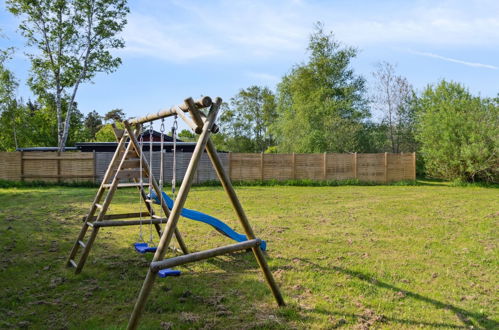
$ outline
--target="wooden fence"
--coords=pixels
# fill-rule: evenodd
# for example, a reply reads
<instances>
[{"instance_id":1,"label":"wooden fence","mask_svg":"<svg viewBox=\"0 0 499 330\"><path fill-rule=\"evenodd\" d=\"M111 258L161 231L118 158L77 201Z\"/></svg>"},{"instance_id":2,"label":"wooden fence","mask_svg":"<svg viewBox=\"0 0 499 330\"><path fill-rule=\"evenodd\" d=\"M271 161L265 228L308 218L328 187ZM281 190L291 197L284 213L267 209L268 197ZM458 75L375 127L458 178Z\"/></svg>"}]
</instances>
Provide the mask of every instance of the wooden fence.
<instances>
[{"instance_id":1,"label":"wooden fence","mask_svg":"<svg viewBox=\"0 0 499 330\"><path fill-rule=\"evenodd\" d=\"M415 153L395 154L388 153L366 154L337 154L333 153L315 154L272 154L230 153L229 158L229 173L232 180L267 180L272 179L283 180L300 179L323 180L336 180L357 179L361 181L378 182L391 182L405 180L416 180Z\"/></svg>"},{"instance_id":2,"label":"wooden fence","mask_svg":"<svg viewBox=\"0 0 499 330\"><path fill-rule=\"evenodd\" d=\"M261 154L239 153L220 153L220 157L225 168L233 181L252 180L268 180L272 179L281 180L303 179L320 180L336 180L357 179L361 181L366 181L384 183L405 180L415 180L416 172L415 161L416 157L415 153L341 154L330 153L318 154ZM60 154L56 152L0 152L0 179L15 180L72 181L91 181L100 182L111 159L113 153L94 153L68 152ZM209 180L217 180L216 174L206 154L203 154L194 182L200 183ZM177 153L176 178L180 181L184 175L192 153ZM171 182L173 162L171 153L166 153L164 164L165 182ZM153 152L153 172L158 179L160 169L159 152ZM145 156L149 160L149 155L146 151Z\"/></svg>"},{"instance_id":3,"label":"wooden fence","mask_svg":"<svg viewBox=\"0 0 499 330\"><path fill-rule=\"evenodd\" d=\"M56 181L62 182L67 181L93 181L96 179L95 174L95 153L66 152L62 153L54 152L0 152L0 179L14 180L19 181L47 181L51 182Z\"/></svg>"}]
</instances>

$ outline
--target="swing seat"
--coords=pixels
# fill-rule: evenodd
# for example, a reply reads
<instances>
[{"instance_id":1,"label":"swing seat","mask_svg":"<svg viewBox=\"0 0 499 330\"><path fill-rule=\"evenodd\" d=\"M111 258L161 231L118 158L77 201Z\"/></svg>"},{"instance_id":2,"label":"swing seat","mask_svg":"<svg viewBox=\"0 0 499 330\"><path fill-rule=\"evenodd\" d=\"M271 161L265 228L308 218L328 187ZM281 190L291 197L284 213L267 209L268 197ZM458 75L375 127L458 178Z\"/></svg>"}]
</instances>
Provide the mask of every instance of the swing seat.
<instances>
[{"instance_id":1,"label":"swing seat","mask_svg":"<svg viewBox=\"0 0 499 330\"><path fill-rule=\"evenodd\" d=\"M181 271L172 269L163 269L159 271L158 272L158 276L162 278L164 278L170 276L179 276L181 275Z\"/></svg>"},{"instance_id":2,"label":"swing seat","mask_svg":"<svg viewBox=\"0 0 499 330\"><path fill-rule=\"evenodd\" d=\"M138 252L143 254L149 252L156 252L157 248L157 247L152 246L148 246L148 243L134 243L135 250Z\"/></svg>"}]
</instances>

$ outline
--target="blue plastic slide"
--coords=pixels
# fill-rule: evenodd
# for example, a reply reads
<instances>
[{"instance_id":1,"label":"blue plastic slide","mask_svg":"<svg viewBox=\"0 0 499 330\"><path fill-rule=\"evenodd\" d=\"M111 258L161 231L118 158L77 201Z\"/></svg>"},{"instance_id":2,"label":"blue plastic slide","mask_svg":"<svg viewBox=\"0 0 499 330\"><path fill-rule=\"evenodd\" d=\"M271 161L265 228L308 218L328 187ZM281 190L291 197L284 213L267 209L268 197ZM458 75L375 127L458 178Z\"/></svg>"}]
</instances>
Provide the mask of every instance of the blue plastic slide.
<instances>
[{"instance_id":1,"label":"blue plastic slide","mask_svg":"<svg viewBox=\"0 0 499 330\"><path fill-rule=\"evenodd\" d=\"M237 242L242 242L247 240L246 236L235 231L226 224L218 219L215 218L204 213L189 209L183 208L180 215L191 220L202 222L210 225L222 234L228 237ZM162 192L163 198L167 205L170 210L173 208L174 201L164 192ZM153 199L157 205L161 203L157 195L153 191L149 198ZM266 251L266 242L262 240L260 247L262 251Z\"/></svg>"}]
</instances>

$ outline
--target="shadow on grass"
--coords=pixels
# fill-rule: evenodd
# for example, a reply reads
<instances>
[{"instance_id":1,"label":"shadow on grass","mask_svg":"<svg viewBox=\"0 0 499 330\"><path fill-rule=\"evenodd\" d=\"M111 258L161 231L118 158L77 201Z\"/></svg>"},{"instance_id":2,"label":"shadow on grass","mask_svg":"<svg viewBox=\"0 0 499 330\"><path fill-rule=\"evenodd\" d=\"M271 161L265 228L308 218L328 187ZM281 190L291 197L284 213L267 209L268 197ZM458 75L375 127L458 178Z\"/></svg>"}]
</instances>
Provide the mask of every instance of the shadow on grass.
<instances>
[{"instance_id":1,"label":"shadow on grass","mask_svg":"<svg viewBox=\"0 0 499 330\"><path fill-rule=\"evenodd\" d=\"M454 313L464 325L461 327L450 324L436 323L428 323L412 320L393 319L387 318L387 320L392 320L396 322L407 324L422 324L430 326L439 327L464 328L468 328L477 326L481 328L492 329L499 329L499 322L490 319L486 316L480 313L472 312L453 305L448 303L446 303L400 288L391 284L381 281L370 275L361 272L343 268L338 266L324 267L306 259L300 258L296 258L303 262L323 271L330 272L337 272L357 278L375 285L381 288L404 293L406 297L409 297L432 305L440 309L446 309ZM351 317L360 317L360 315L352 314ZM330 314L330 311L322 311Z\"/></svg>"}]
</instances>

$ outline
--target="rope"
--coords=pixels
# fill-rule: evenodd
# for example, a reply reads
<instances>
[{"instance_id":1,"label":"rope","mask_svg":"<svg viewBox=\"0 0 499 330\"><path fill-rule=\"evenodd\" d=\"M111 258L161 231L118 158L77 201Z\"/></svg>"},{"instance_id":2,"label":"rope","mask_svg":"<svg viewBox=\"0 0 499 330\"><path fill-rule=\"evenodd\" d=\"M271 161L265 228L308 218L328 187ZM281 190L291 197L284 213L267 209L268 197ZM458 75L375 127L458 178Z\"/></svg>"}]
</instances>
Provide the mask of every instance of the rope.
<instances>
[{"instance_id":1,"label":"rope","mask_svg":"<svg viewBox=\"0 0 499 330\"><path fill-rule=\"evenodd\" d=\"M151 171L149 178L149 194L151 197L151 195L153 191L152 181L153 171L153 124L151 121L149 128L149 161L150 173ZM152 221L152 215L150 218L149 229L150 235L149 239L149 243L154 244L153 240Z\"/></svg>"},{"instance_id":2,"label":"rope","mask_svg":"<svg viewBox=\"0 0 499 330\"><path fill-rule=\"evenodd\" d=\"M162 118L161 123L160 130L161 134L160 145L160 174L159 181L160 179L159 186L160 194L159 199L160 197L160 208L161 206L160 215L162 210L164 217L166 217L166 213L163 209L163 198L162 191L163 193L164 175L164 133L165 131L164 118Z\"/></svg>"},{"instance_id":3,"label":"rope","mask_svg":"<svg viewBox=\"0 0 499 330\"><path fill-rule=\"evenodd\" d=\"M176 149L177 131L178 127L177 116L176 114L174 117L174 122L172 128L173 148L173 161L172 188L172 196L174 202L176 198Z\"/></svg>"},{"instance_id":4,"label":"rope","mask_svg":"<svg viewBox=\"0 0 499 330\"><path fill-rule=\"evenodd\" d=\"M139 160L140 165L139 182L140 187L139 198L139 215L140 221L139 238L140 242L145 242L143 236L142 221L143 223L142 210L142 206L143 200L142 202L143 184L143 169L142 165L143 155L143 135L141 131L140 133L139 146Z\"/></svg>"}]
</instances>

